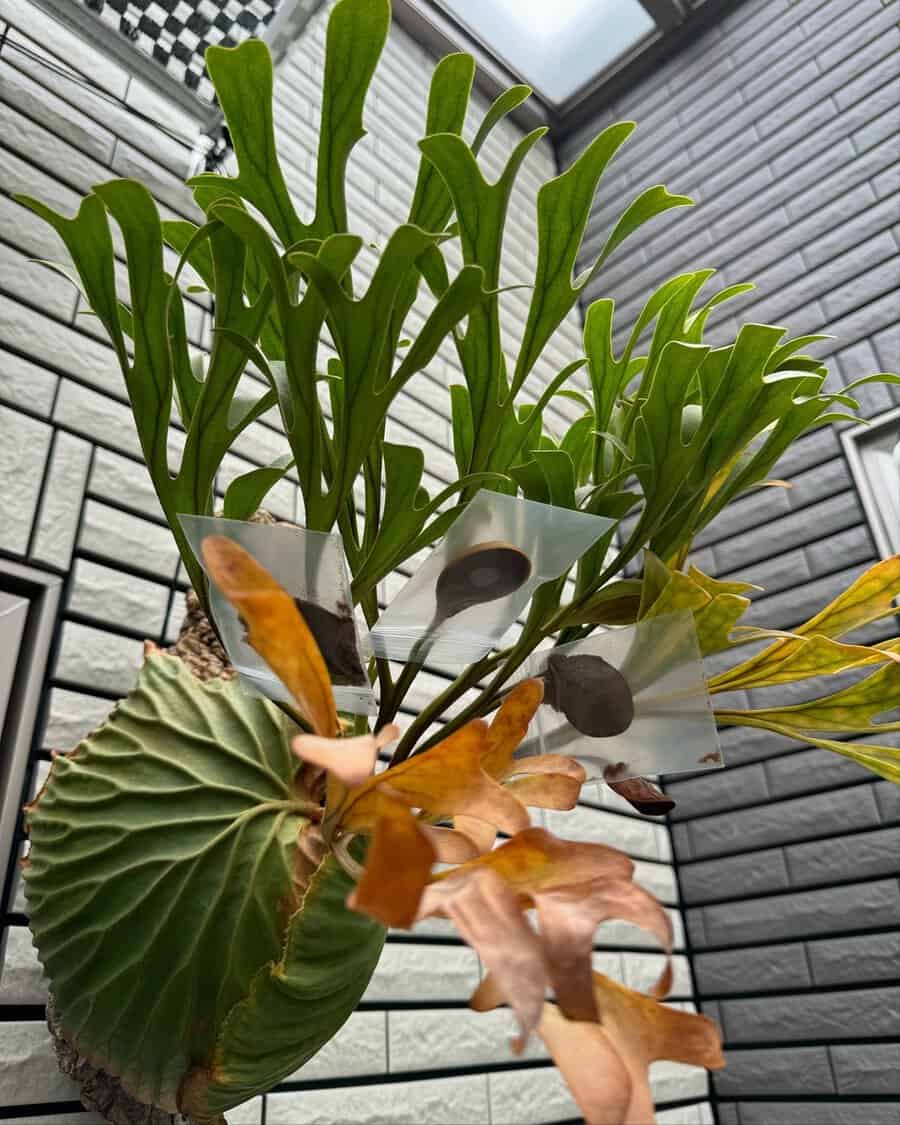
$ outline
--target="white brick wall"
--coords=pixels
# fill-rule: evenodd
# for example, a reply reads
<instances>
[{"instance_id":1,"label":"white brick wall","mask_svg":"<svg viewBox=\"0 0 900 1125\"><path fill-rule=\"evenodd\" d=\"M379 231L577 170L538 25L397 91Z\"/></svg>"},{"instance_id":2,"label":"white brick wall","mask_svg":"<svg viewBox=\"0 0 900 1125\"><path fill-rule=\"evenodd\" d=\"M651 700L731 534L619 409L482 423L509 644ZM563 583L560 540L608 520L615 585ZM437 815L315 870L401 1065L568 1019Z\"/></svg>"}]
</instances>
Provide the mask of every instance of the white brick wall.
<instances>
[{"instance_id":1,"label":"white brick wall","mask_svg":"<svg viewBox=\"0 0 900 1125\"><path fill-rule=\"evenodd\" d=\"M900 141L898 4L893 0L746 0L718 24L606 106L592 128L624 116L640 126L610 176L610 199L642 178L697 197L697 205L634 237L627 260L602 274L589 295L600 298L612 283L623 324L664 279L687 268L717 267L720 285L753 280L758 288L724 312L711 340L725 344L741 321L787 326L789 334L828 333L813 351L828 362L832 391L873 372L900 370L900 229L897 225ZM897 789L847 759L748 727L722 731L726 770L671 780L673 836L701 1006L724 1026L728 1067L714 1078L723 1123L824 1122L865 1125L897 1118L897 1045L868 1042L881 1034L875 1010L891 1001L887 989L872 992L873 981L889 980L900 943L900 894L885 878L897 873ZM719 579L747 578L763 587L745 621L789 629L820 608L876 560L876 548L838 437L841 425L820 428L795 444L771 472L792 488L757 490L729 506L698 538L697 566ZM861 416L872 419L900 404L900 388L877 383L860 388ZM808 684L766 689L765 707L794 703L811 690ZM587 243L600 245L612 213L612 202L599 201ZM891 619L868 629L867 643L893 635L897 624ZM586 131L567 142L567 157L575 155L587 139ZM854 936L863 924L880 929L876 939ZM832 955L839 964L833 975L818 968ZM889 1032L896 1041L899 1023L891 1014Z\"/></svg>"},{"instance_id":2,"label":"white brick wall","mask_svg":"<svg viewBox=\"0 0 900 1125\"><path fill-rule=\"evenodd\" d=\"M25 190L69 212L92 184L118 174L135 174L150 184L167 215L196 216L181 183L190 150L7 49L0 57L0 475L3 509L0 550L58 571L68 578L57 661L48 685L49 714L38 762L44 767L51 747L68 748L97 724L134 679L144 637L173 637L183 608L176 551L143 468L120 374L90 319L78 315L71 288L27 262L28 257L60 257L54 235L8 197ZM265 1101L267 1125L348 1122L422 1125L547 1122L576 1116L572 1100L536 1044L516 1070L508 1070L509 1014L475 1016L465 1003L481 976L478 958L445 925L423 927L418 941L391 939L359 1011L317 1058ZM356 230L377 241L406 215L411 197L432 61L418 45L394 29L367 107L368 134L351 159L349 199ZM31 1107L33 1114L16 1120L54 1125L89 1125L99 1117L72 1112L76 1089L57 1074L40 1014L46 987L25 927L20 882L15 878L3 920L5 957L0 968L0 1107ZM679 948L683 945L668 830L639 819L613 794L593 791L574 815L547 814L546 825L565 835L616 844L639 858L638 879L672 908ZM322 15L284 62L275 88L281 159L301 206L311 197L324 35ZM22 0L0 0L0 32L9 20L9 38L64 62L191 139L193 122ZM440 490L453 475L447 385L462 378L449 348L398 399L391 424L399 440L425 448L427 485ZM510 206L505 284L529 283L534 259L533 200L537 186L556 171L552 150L545 144L532 151ZM660 968L652 939L629 924L605 926L597 966L629 984L646 985ZM278 430L261 421L248 430L218 483L284 451ZM535 372L535 390L578 352L579 324L574 313ZM705 1076L671 1067L655 1076L659 1097L667 1102L704 1097ZM484 167L494 176L521 133L506 122L483 152ZM512 357L529 299L527 290L504 294L508 349ZM296 486L286 481L270 502L281 514L302 519ZM198 300L188 307L189 332L198 343L208 334L207 312ZM263 1120L263 1099L228 1114L231 1125L256 1125ZM691 995L687 958L677 957L676 998ZM423 675L413 706L444 686L439 675ZM698 1107L668 1111L667 1122L706 1120ZM550 425L564 426L572 405L564 401ZM381 596L388 598L404 578L386 580Z\"/></svg>"}]
</instances>

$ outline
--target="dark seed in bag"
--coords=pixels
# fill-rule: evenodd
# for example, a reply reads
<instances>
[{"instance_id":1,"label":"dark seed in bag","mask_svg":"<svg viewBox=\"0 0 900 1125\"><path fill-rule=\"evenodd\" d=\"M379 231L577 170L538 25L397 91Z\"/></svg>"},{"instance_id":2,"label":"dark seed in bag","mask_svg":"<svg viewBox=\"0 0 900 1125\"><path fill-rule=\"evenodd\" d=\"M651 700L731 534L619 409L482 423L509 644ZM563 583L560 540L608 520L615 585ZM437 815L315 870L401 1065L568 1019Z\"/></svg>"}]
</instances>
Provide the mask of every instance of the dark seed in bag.
<instances>
[{"instance_id":1,"label":"dark seed in bag","mask_svg":"<svg viewBox=\"0 0 900 1125\"><path fill-rule=\"evenodd\" d=\"M546 677L547 689L545 701L556 710L562 712L576 730L585 735L596 738L610 737L624 733L630 726L634 718L634 703L630 687L624 676L614 667L600 656L586 653L569 656L553 653L548 660Z\"/></svg>"},{"instance_id":2,"label":"dark seed in bag","mask_svg":"<svg viewBox=\"0 0 900 1125\"><path fill-rule=\"evenodd\" d=\"M557 647L534 652L523 670L524 677L541 677L545 684L544 706L537 708L521 753L561 753L583 765L589 780L602 779L644 815L663 815L672 805L671 799L650 781L649 777L723 766L693 612L681 610L618 628L612 628Z\"/></svg>"},{"instance_id":3,"label":"dark seed in bag","mask_svg":"<svg viewBox=\"0 0 900 1125\"><path fill-rule=\"evenodd\" d=\"M512 545L500 542L490 542L475 545L446 565L439 576L436 585L436 602L435 627L440 622L468 608L504 597L519 589L530 577L532 568L531 561L525 553Z\"/></svg>"},{"instance_id":4,"label":"dark seed in bag","mask_svg":"<svg viewBox=\"0 0 900 1125\"><path fill-rule=\"evenodd\" d=\"M316 641L334 684L368 684L367 678L359 658L355 625L352 615L340 615L301 598L294 598L295 603Z\"/></svg>"},{"instance_id":5,"label":"dark seed in bag","mask_svg":"<svg viewBox=\"0 0 900 1125\"><path fill-rule=\"evenodd\" d=\"M479 491L379 617L370 634L375 657L410 663L428 662L436 667L457 668L476 662L493 648L502 648L507 633L541 584L563 577L583 554L613 526L608 518L500 493Z\"/></svg>"}]
</instances>

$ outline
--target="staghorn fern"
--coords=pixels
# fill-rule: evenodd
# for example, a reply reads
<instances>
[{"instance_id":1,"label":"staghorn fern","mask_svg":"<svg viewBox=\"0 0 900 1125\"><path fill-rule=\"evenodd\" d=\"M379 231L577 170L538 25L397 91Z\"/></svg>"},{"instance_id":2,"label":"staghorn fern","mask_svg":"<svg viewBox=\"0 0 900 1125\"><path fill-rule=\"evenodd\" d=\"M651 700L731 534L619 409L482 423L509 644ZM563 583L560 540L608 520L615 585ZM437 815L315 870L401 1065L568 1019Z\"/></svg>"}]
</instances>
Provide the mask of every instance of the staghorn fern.
<instances>
[{"instance_id":1,"label":"staghorn fern","mask_svg":"<svg viewBox=\"0 0 900 1125\"><path fill-rule=\"evenodd\" d=\"M543 692L536 680L508 691L509 681L541 642L579 640L597 629L690 610L704 655L763 638L770 647L708 682L712 693L879 665L860 685L796 709L722 710L720 720L766 727L847 754L896 782L897 750L845 742L839 736L898 728L875 720L898 703L897 643L847 645L844 633L890 614L900 585L900 559L887 560L794 634L739 629L748 587L684 570L693 538L736 496L763 483L790 442L857 406L851 394L825 391L826 369L780 327L748 324L724 347L703 342L708 317L748 285L700 296L713 271L679 274L651 295L617 356L612 299L594 301L585 315L584 352L543 386L534 373L549 343L606 261L641 225L691 201L653 185L624 205L597 259L576 279L580 244L604 171L635 126L611 125L537 195L537 261L525 324L503 324L500 291L505 217L516 176L544 129L520 140L495 183L486 181L476 156L492 131L531 91L517 86L496 99L470 143L462 137L475 66L467 55L450 55L435 68L409 217L385 241L365 291L359 288L361 240L348 221L344 173L363 131L363 103L390 25L389 0L339 0L329 21L315 196L301 220L278 163L272 112L272 61L260 42L206 53L234 145L238 173L191 180L203 223L163 222L147 189L128 179L97 185L72 219L19 196L58 231L74 262L87 303L107 331L122 369L146 463L191 581L204 604L209 588L176 516L213 513L215 476L232 444L260 415L277 407L292 456L234 480L225 497L226 515L246 519L289 471L300 481L307 528L340 531L353 579L353 598L373 625L380 579L442 537L479 488L609 517L614 525L578 562L573 598L564 603L564 577L539 588L517 643L466 668L406 730L387 775L370 773L420 665L411 662L396 681L386 660L375 663L384 733L332 744L334 732L351 733L337 715L320 656L292 599L244 559L215 574L249 626L251 640L295 698L289 716L225 683L200 684L175 660L152 653L131 696L73 754L60 756L27 818L32 847L25 874L33 929L68 1038L139 1097L210 1120L295 1071L336 1032L360 999L379 957L385 929L433 913L452 918L494 971L472 1002L481 1009L509 1000L525 1036L537 1025L589 1117L626 1121L648 1112L647 1064L658 1056L720 1066L713 1025L589 976L592 929L608 916L636 920L670 943L661 910L631 884L628 860L529 830L524 806L572 807L585 774L570 758L543 762L544 777L512 757ZM457 479L435 497L423 487L423 451L383 440L395 396L446 346L455 348L465 382L449 389ZM208 358L191 355L185 334L182 272L191 268L215 300L214 344ZM553 432L544 412L558 394L584 409L563 435ZM128 266L129 300L117 295L111 219L120 230ZM166 434L174 407L187 434L179 464L170 472ZM476 684L478 696L429 740L425 732ZM421 295L431 310L410 340L406 320ZM323 333L337 353L324 373L316 365ZM539 938L521 920L522 902L538 908ZM165 245L181 256L174 276L162 264ZM430 877L436 857L456 865L447 877ZM463 266L451 276L446 244L457 246ZM541 1008L545 984L552 986L559 1008ZM644 551L641 577L620 575ZM520 340L509 369L501 340ZM498 827L513 838L488 852ZM296 718L320 736L300 736Z\"/></svg>"}]
</instances>

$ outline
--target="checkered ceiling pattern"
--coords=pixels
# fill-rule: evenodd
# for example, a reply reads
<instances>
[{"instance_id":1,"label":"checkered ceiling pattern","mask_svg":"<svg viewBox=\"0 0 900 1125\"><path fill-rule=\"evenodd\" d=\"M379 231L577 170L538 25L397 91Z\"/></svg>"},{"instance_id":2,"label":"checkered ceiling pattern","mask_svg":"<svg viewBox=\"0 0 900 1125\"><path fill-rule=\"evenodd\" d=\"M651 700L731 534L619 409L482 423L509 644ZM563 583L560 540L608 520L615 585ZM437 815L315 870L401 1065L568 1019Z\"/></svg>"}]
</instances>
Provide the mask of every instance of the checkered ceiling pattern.
<instances>
[{"instance_id":1,"label":"checkered ceiling pattern","mask_svg":"<svg viewBox=\"0 0 900 1125\"><path fill-rule=\"evenodd\" d=\"M213 102L214 92L205 72L204 57L206 48L211 45L233 45L251 36L261 36L277 10L280 0L76 0L95 12L104 23L116 29L142 51L163 65L177 81L182 82L206 101Z\"/></svg>"}]
</instances>

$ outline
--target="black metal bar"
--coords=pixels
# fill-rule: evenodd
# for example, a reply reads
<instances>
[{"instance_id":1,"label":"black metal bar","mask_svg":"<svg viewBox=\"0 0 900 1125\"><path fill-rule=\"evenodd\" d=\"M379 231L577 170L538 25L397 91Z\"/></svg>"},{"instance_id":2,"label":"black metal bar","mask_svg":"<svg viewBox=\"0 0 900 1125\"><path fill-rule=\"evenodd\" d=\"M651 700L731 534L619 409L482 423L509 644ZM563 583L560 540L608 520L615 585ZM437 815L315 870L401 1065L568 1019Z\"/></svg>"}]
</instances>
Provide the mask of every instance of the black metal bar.
<instances>
[{"instance_id":1,"label":"black metal bar","mask_svg":"<svg viewBox=\"0 0 900 1125\"><path fill-rule=\"evenodd\" d=\"M67 1102L41 1102L9 1107L3 1106L3 1121L8 1122L23 1118L46 1116L48 1120L48 1125L55 1125L60 1114L84 1114L84 1105L79 1101L69 1101Z\"/></svg>"},{"instance_id":2,"label":"black metal bar","mask_svg":"<svg viewBox=\"0 0 900 1125\"><path fill-rule=\"evenodd\" d=\"M61 631L61 612L66 603L69 578L28 563L19 557L4 565L0 564L5 589L25 595L31 603L26 624L26 632L4 726L5 735L13 740L28 739L27 755L18 789L18 808L9 841L8 855L0 855L0 911L4 912L11 892L22 834L21 803L29 789L45 725L50 691L48 673L54 667Z\"/></svg>"},{"instance_id":3,"label":"black metal bar","mask_svg":"<svg viewBox=\"0 0 900 1125\"><path fill-rule=\"evenodd\" d=\"M654 20L658 27L664 31L669 31L678 26L686 17L685 5L678 0L639 0L642 6Z\"/></svg>"}]
</instances>

